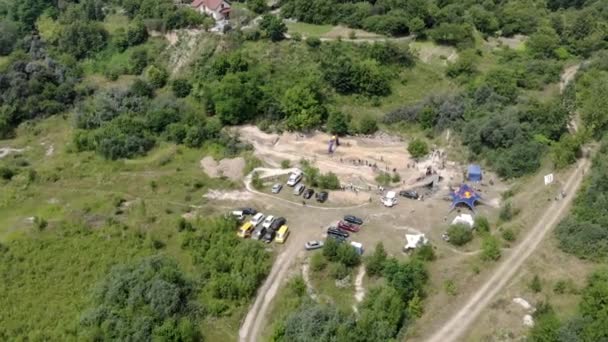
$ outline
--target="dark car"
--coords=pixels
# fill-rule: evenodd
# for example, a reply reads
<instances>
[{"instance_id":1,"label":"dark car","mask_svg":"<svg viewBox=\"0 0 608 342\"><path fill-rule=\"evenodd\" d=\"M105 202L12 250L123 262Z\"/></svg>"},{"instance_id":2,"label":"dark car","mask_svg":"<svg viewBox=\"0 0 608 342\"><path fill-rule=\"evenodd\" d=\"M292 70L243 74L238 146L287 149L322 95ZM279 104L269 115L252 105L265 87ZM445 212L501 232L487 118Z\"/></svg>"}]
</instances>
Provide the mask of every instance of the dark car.
<instances>
[{"instance_id":1,"label":"dark car","mask_svg":"<svg viewBox=\"0 0 608 342\"><path fill-rule=\"evenodd\" d=\"M363 220L361 218L351 215L345 215L344 217L344 221L354 224L358 225L362 225L363 224Z\"/></svg>"},{"instance_id":2,"label":"dark car","mask_svg":"<svg viewBox=\"0 0 608 342\"><path fill-rule=\"evenodd\" d=\"M345 239L349 237L349 233L347 232L334 227L330 227L327 231L328 236L333 235L341 237Z\"/></svg>"},{"instance_id":3,"label":"dark car","mask_svg":"<svg viewBox=\"0 0 608 342\"><path fill-rule=\"evenodd\" d=\"M243 212L243 214L248 215L253 215L257 214L257 210L253 208L240 208L239 210Z\"/></svg>"},{"instance_id":4,"label":"dark car","mask_svg":"<svg viewBox=\"0 0 608 342\"><path fill-rule=\"evenodd\" d=\"M312 189L308 189L303 193L303 197L306 199L310 199L313 196L314 192L314 190Z\"/></svg>"},{"instance_id":5,"label":"dark car","mask_svg":"<svg viewBox=\"0 0 608 342\"><path fill-rule=\"evenodd\" d=\"M347 231L352 232L357 232L360 230L359 226L349 223L345 221L339 221L337 227L338 225L338 229Z\"/></svg>"},{"instance_id":6,"label":"dark car","mask_svg":"<svg viewBox=\"0 0 608 342\"><path fill-rule=\"evenodd\" d=\"M285 218L283 217L279 217L274 220L269 229L276 232L279 228L287 222Z\"/></svg>"},{"instance_id":7,"label":"dark car","mask_svg":"<svg viewBox=\"0 0 608 342\"><path fill-rule=\"evenodd\" d=\"M317 202L324 203L328 198L328 193L325 191L321 191L316 194L316 198Z\"/></svg>"},{"instance_id":8,"label":"dark car","mask_svg":"<svg viewBox=\"0 0 608 342\"><path fill-rule=\"evenodd\" d=\"M332 234L328 234L327 237L328 239L332 239L338 241L336 242L342 243L346 241L346 240L347 239L342 236Z\"/></svg>"},{"instance_id":9,"label":"dark car","mask_svg":"<svg viewBox=\"0 0 608 342\"><path fill-rule=\"evenodd\" d=\"M416 191L412 191L402 190L404 191L400 191L399 194L400 196L411 199L418 199L419 197L418 193Z\"/></svg>"},{"instance_id":10,"label":"dark car","mask_svg":"<svg viewBox=\"0 0 608 342\"><path fill-rule=\"evenodd\" d=\"M274 230L270 229L269 230L268 229L262 238L262 242L263 241L266 243L271 243L274 239L276 234Z\"/></svg>"}]
</instances>

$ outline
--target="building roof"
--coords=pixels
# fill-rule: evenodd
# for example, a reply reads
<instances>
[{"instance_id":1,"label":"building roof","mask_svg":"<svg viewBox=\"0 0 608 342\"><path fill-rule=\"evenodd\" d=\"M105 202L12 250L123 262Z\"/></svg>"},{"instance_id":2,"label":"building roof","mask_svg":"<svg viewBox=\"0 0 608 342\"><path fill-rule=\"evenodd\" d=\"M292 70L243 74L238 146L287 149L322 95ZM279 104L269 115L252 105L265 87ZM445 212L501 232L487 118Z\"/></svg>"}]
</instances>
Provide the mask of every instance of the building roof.
<instances>
[{"instance_id":1,"label":"building roof","mask_svg":"<svg viewBox=\"0 0 608 342\"><path fill-rule=\"evenodd\" d=\"M428 243L428 239L426 238L425 234L407 234L405 235L406 239L406 244L405 249L414 249L420 247L421 245L425 245Z\"/></svg>"},{"instance_id":2,"label":"building roof","mask_svg":"<svg viewBox=\"0 0 608 342\"><path fill-rule=\"evenodd\" d=\"M465 214L463 213L454 218L454 219L452 222L453 226L455 224L464 224L471 228L474 226L474 220L472 216L468 214Z\"/></svg>"},{"instance_id":3,"label":"building roof","mask_svg":"<svg viewBox=\"0 0 608 342\"><path fill-rule=\"evenodd\" d=\"M207 8L211 9L212 10L216 10L220 8L222 4L223 3L224 3L229 6L228 2L224 0L194 0L192 4L192 7L197 8L202 6L203 5Z\"/></svg>"}]
</instances>

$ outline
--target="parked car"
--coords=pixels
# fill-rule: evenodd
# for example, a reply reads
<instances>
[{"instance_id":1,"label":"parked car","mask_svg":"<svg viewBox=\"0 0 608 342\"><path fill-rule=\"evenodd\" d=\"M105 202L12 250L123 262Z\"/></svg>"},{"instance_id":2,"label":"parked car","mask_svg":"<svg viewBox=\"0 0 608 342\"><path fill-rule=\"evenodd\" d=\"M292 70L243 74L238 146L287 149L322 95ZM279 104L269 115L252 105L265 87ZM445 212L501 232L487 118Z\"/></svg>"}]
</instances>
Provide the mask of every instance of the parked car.
<instances>
[{"instance_id":1,"label":"parked car","mask_svg":"<svg viewBox=\"0 0 608 342\"><path fill-rule=\"evenodd\" d=\"M263 236L262 239L265 243L270 243L274 240L275 234L276 234L274 230L267 230Z\"/></svg>"},{"instance_id":2,"label":"parked car","mask_svg":"<svg viewBox=\"0 0 608 342\"><path fill-rule=\"evenodd\" d=\"M274 231L276 232L279 228L285 224L286 224L287 220L283 217L279 217L275 219L272 224L271 224L269 229Z\"/></svg>"},{"instance_id":3,"label":"parked car","mask_svg":"<svg viewBox=\"0 0 608 342\"><path fill-rule=\"evenodd\" d=\"M274 184L271 190L272 193L274 194L278 194L282 189L283 185L278 183L277 183L275 184Z\"/></svg>"},{"instance_id":4,"label":"parked car","mask_svg":"<svg viewBox=\"0 0 608 342\"><path fill-rule=\"evenodd\" d=\"M297 184L299 185L296 185L293 191L293 194L298 196L304 192L305 188L306 187L302 184Z\"/></svg>"},{"instance_id":5,"label":"parked car","mask_svg":"<svg viewBox=\"0 0 608 342\"><path fill-rule=\"evenodd\" d=\"M284 243L289 235L289 229L287 225L284 225L280 227L276 235L276 242L279 243Z\"/></svg>"},{"instance_id":6,"label":"parked car","mask_svg":"<svg viewBox=\"0 0 608 342\"><path fill-rule=\"evenodd\" d=\"M397 199L396 194L394 191L388 191L385 196L385 197L382 198L382 203L387 207L392 207L397 203Z\"/></svg>"},{"instance_id":7,"label":"parked car","mask_svg":"<svg viewBox=\"0 0 608 342\"><path fill-rule=\"evenodd\" d=\"M299 183L303 177L303 173L302 172L298 170L291 173L289 176L287 183L288 186L292 186L292 187Z\"/></svg>"},{"instance_id":8,"label":"parked car","mask_svg":"<svg viewBox=\"0 0 608 342\"><path fill-rule=\"evenodd\" d=\"M339 221L337 226L338 228L338 229L347 231L352 232L357 232L360 230L359 226L349 223L345 221Z\"/></svg>"},{"instance_id":9,"label":"parked car","mask_svg":"<svg viewBox=\"0 0 608 342\"><path fill-rule=\"evenodd\" d=\"M231 215L237 219L238 221L242 221L245 217L243 211L237 210L231 212Z\"/></svg>"},{"instance_id":10,"label":"parked car","mask_svg":"<svg viewBox=\"0 0 608 342\"><path fill-rule=\"evenodd\" d=\"M335 240L340 243L345 242L346 242L346 238L345 238L342 236L332 234L328 234L327 237L328 239L332 239Z\"/></svg>"},{"instance_id":11,"label":"parked car","mask_svg":"<svg viewBox=\"0 0 608 342\"><path fill-rule=\"evenodd\" d=\"M258 226L253 232L252 237L252 239L259 240L264 236L267 230L266 228L262 226Z\"/></svg>"},{"instance_id":12,"label":"parked car","mask_svg":"<svg viewBox=\"0 0 608 342\"><path fill-rule=\"evenodd\" d=\"M414 191L403 190L399 192L399 195L403 197L416 200L420 198L419 197L418 192Z\"/></svg>"},{"instance_id":13,"label":"parked car","mask_svg":"<svg viewBox=\"0 0 608 342\"><path fill-rule=\"evenodd\" d=\"M241 210L244 215L254 215L258 213L256 209L252 208L242 208L238 209L240 212Z\"/></svg>"},{"instance_id":14,"label":"parked car","mask_svg":"<svg viewBox=\"0 0 608 342\"><path fill-rule=\"evenodd\" d=\"M251 223L253 222L246 222L240 227L238 232L237 235L238 237L245 238L250 236L255 226Z\"/></svg>"},{"instance_id":15,"label":"parked car","mask_svg":"<svg viewBox=\"0 0 608 342\"><path fill-rule=\"evenodd\" d=\"M316 198L317 202L324 203L328 198L328 192L324 191L323 191L316 193Z\"/></svg>"},{"instance_id":16,"label":"parked car","mask_svg":"<svg viewBox=\"0 0 608 342\"><path fill-rule=\"evenodd\" d=\"M363 220L361 218L351 215L345 215L344 217L344 221L354 224L358 225L362 225L363 224Z\"/></svg>"},{"instance_id":17,"label":"parked car","mask_svg":"<svg viewBox=\"0 0 608 342\"><path fill-rule=\"evenodd\" d=\"M303 196L305 199L309 199L313 196L314 192L314 190L309 188L305 192L304 190Z\"/></svg>"},{"instance_id":18,"label":"parked car","mask_svg":"<svg viewBox=\"0 0 608 342\"><path fill-rule=\"evenodd\" d=\"M347 232L339 229L335 227L330 227L329 229L328 227L327 234L330 235L334 235L339 236L345 238L345 239L349 237L350 234Z\"/></svg>"},{"instance_id":19,"label":"parked car","mask_svg":"<svg viewBox=\"0 0 608 342\"><path fill-rule=\"evenodd\" d=\"M313 250L318 249L323 247L324 243L323 241L312 240L305 243L305 249L308 250Z\"/></svg>"},{"instance_id":20,"label":"parked car","mask_svg":"<svg viewBox=\"0 0 608 342\"><path fill-rule=\"evenodd\" d=\"M257 213L251 218L250 222L255 226L256 226L263 222L265 218L265 215L262 213Z\"/></svg>"},{"instance_id":21,"label":"parked car","mask_svg":"<svg viewBox=\"0 0 608 342\"><path fill-rule=\"evenodd\" d=\"M266 217L266 218L263 222L262 226L265 228L269 228L272 224L275 219L273 215L270 215Z\"/></svg>"}]
</instances>

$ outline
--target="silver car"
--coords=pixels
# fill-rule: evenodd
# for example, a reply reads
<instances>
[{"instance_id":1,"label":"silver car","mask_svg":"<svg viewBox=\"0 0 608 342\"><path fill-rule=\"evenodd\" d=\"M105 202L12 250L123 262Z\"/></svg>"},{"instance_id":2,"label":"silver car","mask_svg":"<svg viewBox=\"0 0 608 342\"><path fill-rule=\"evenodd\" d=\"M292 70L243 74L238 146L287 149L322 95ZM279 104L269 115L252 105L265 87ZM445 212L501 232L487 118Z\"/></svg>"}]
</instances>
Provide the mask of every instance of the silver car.
<instances>
[{"instance_id":1,"label":"silver car","mask_svg":"<svg viewBox=\"0 0 608 342\"><path fill-rule=\"evenodd\" d=\"M318 249L323 247L324 243L325 242L321 241L313 240L314 241L309 241L305 243L305 249L308 250L313 250Z\"/></svg>"},{"instance_id":2,"label":"silver car","mask_svg":"<svg viewBox=\"0 0 608 342\"><path fill-rule=\"evenodd\" d=\"M273 194L277 194L281 191L283 186L282 185L282 184L277 183L275 184L274 184L271 190L271 191Z\"/></svg>"}]
</instances>

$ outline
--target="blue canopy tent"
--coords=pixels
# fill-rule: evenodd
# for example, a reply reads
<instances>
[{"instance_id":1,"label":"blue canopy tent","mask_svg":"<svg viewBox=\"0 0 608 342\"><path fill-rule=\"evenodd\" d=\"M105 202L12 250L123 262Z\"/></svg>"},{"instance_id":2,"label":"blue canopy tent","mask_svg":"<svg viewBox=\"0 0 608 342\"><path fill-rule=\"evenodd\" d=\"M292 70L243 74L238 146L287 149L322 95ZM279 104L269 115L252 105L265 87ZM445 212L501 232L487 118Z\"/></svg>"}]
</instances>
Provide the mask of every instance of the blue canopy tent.
<instances>
[{"instance_id":1,"label":"blue canopy tent","mask_svg":"<svg viewBox=\"0 0 608 342\"><path fill-rule=\"evenodd\" d=\"M463 184L455 191L451 193L452 201L451 209L453 209L459 204L464 204L468 206L471 210L475 210L475 203L481 201L481 197L467 184Z\"/></svg>"},{"instance_id":2,"label":"blue canopy tent","mask_svg":"<svg viewBox=\"0 0 608 342\"><path fill-rule=\"evenodd\" d=\"M481 167L478 165L471 164L468 168L468 172L467 177L469 181L476 182L480 182L482 179L482 174Z\"/></svg>"}]
</instances>

